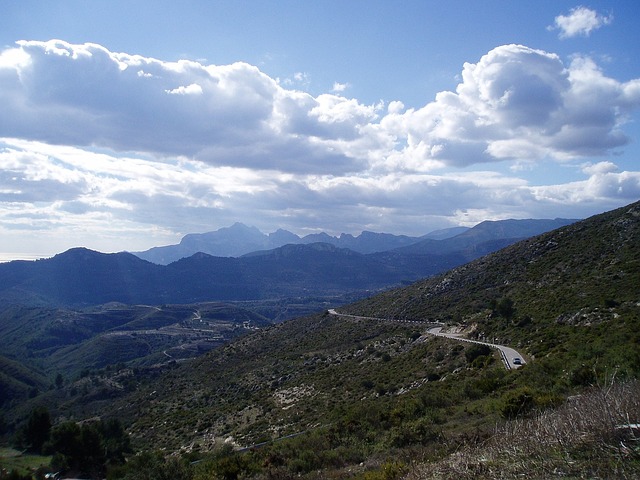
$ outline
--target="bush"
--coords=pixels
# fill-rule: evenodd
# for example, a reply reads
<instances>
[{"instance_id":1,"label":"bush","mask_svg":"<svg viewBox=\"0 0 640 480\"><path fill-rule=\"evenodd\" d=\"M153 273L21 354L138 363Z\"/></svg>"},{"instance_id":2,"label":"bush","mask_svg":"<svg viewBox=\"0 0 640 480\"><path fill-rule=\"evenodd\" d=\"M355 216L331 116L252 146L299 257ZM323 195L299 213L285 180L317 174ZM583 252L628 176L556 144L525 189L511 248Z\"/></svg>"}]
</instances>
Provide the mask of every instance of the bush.
<instances>
[{"instance_id":1,"label":"bush","mask_svg":"<svg viewBox=\"0 0 640 480\"><path fill-rule=\"evenodd\" d=\"M405 475L408 469L406 465L399 462L394 461L392 462L387 462L382 465L379 470L366 472L356 478L359 480L393 480L401 478Z\"/></svg>"},{"instance_id":2,"label":"bush","mask_svg":"<svg viewBox=\"0 0 640 480\"><path fill-rule=\"evenodd\" d=\"M474 343L469 347L465 350L464 355L468 363L473 363L473 361L479 357L484 357L491 356L491 348L486 345L482 345L478 343Z\"/></svg>"},{"instance_id":3,"label":"bush","mask_svg":"<svg viewBox=\"0 0 640 480\"><path fill-rule=\"evenodd\" d=\"M517 389L507 392L503 397L503 404L501 408L501 413L505 418L512 419L529 413L535 406L534 396L531 390L527 387L521 387Z\"/></svg>"},{"instance_id":4,"label":"bush","mask_svg":"<svg viewBox=\"0 0 640 480\"><path fill-rule=\"evenodd\" d=\"M187 460L175 457L164 458L159 452L146 452L135 456L130 459L126 466L116 469L111 470L107 480L123 479L128 480L191 480L193 477L193 469Z\"/></svg>"}]
</instances>

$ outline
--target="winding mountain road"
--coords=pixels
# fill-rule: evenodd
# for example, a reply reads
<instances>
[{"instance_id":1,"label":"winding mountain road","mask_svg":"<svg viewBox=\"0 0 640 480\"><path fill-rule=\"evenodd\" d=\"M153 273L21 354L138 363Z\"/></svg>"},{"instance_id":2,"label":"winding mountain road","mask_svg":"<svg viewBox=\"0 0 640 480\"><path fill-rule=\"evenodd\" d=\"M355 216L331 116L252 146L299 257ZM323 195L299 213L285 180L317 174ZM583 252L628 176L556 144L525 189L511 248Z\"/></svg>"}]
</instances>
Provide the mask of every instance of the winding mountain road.
<instances>
[{"instance_id":1,"label":"winding mountain road","mask_svg":"<svg viewBox=\"0 0 640 480\"><path fill-rule=\"evenodd\" d=\"M512 348L507 346L469 339L464 337L460 334L442 333L443 324L436 324L436 326L431 326L427 331L428 334L435 336L442 337L458 341L483 345L490 347L499 351L504 365L507 370L517 369L526 363L523 356L519 352ZM434 325L434 322L422 322L380 318L351 315L338 313L335 309L329 309L328 313L335 316L360 319L380 320L393 322L412 323L424 323Z\"/></svg>"},{"instance_id":2,"label":"winding mountain road","mask_svg":"<svg viewBox=\"0 0 640 480\"><path fill-rule=\"evenodd\" d=\"M473 340L463 337L459 334L455 334L441 333L443 326L430 328L427 333L436 336L438 336L464 342L485 345L491 348L499 350L503 363L508 370L519 368L526 363L523 357L519 352L512 348L507 346L485 342Z\"/></svg>"}]
</instances>

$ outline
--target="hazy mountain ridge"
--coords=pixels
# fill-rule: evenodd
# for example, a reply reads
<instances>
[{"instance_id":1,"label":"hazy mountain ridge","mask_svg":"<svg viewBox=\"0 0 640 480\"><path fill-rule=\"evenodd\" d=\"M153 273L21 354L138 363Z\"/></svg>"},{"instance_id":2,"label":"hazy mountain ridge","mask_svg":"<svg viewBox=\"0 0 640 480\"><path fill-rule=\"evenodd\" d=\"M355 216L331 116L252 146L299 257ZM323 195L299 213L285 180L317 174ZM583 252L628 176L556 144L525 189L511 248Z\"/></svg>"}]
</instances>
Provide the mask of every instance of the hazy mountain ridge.
<instances>
[{"instance_id":1,"label":"hazy mountain ridge","mask_svg":"<svg viewBox=\"0 0 640 480\"><path fill-rule=\"evenodd\" d=\"M530 218L529 220L508 220L483 222L471 228L463 227L455 227L435 231L420 237L363 231L360 235L342 234L336 237L323 233L311 234L301 237L282 229L266 235L254 227L250 227L240 223L208 233L186 235L178 245L171 245L153 248L143 252L133 252L136 256L157 264L165 265L200 252L219 257L238 257L258 251L270 250L289 244L327 243L340 248L347 248L356 252L365 254L378 253L400 249L403 253L414 254L447 254L493 240L508 239L516 240L532 236L577 221L572 219L539 220ZM456 238L452 243L447 241Z\"/></svg>"},{"instance_id":2,"label":"hazy mountain ridge","mask_svg":"<svg viewBox=\"0 0 640 480\"><path fill-rule=\"evenodd\" d=\"M157 264L165 265L200 252L214 256L227 257L238 257L255 251L270 250L290 244L328 243L340 248L348 248L360 253L375 253L413 244L419 241L422 237L415 237L363 231L360 235L342 234L336 237L323 233L311 234L301 237L291 232L281 229L265 235L255 227L250 227L238 222L231 226L214 231L200 234L189 234L183 237L179 245L173 245L154 247L146 251L133 253L139 257ZM467 229L465 226L435 231L425 237L443 239L456 235Z\"/></svg>"},{"instance_id":3,"label":"hazy mountain ridge","mask_svg":"<svg viewBox=\"0 0 640 480\"><path fill-rule=\"evenodd\" d=\"M467 250L471 251L477 247L484 245L484 248L480 247L480 251L484 254L494 250L487 246L494 242L501 247L506 246L505 240L509 240L512 244L516 241L569 225L578 221L574 219L534 219L520 220L511 219L498 221L485 221L455 236L442 240L436 240L429 238L395 250L402 253L418 253L445 254Z\"/></svg>"},{"instance_id":4,"label":"hazy mountain ridge","mask_svg":"<svg viewBox=\"0 0 640 480\"><path fill-rule=\"evenodd\" d=\"M75 248L48 259L33 262L19 261L0 264L0 300L7 302L29 302L45 305L49 303L60 305L95 305L114 301L129 304L193 303L207 301L252 300L270 298L317 295L323 296L370 292L417 280L443 271L515 242L524 236L573 222L569 220L518 220L514 221L486 222L446 240L426 239L412 245L377 253L364 254L328 243L310 243L288 244L275 249L254 251L239 257L219 257L200 252L167 265L157 265L129 253L105 254L82 248ZM214 235L223 245L232 240L239 246L256 245L253 240L265 237L256 229L238 224ZM345 244L359 241L361 245L378 245L381 238L389 244L408 242L410 237L398 237L364 232L360 237L343 236ZM186 238L185 243L199 246L211 237L194 236Z\"/></svg>"}]
</instances>

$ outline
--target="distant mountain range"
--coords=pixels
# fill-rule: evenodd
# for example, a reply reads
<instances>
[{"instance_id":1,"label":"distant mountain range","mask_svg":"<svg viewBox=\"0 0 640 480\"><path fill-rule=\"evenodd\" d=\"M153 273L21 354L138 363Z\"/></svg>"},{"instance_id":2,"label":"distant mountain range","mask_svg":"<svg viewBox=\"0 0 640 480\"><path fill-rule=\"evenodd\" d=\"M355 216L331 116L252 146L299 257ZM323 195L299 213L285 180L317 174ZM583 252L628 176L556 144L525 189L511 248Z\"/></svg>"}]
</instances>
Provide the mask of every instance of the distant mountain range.
<instances>
[{"instance_id":1,"label":"distant mountain range","mask_svg":"<svg viewBox=\"0 0 640 480\"><path fill-rule=\"evenodd\" d=\"M239 223L215 231L199 234L189 234L183 237L179 244L155 247L145 251L132 253L142 259L161 265L167 265L178 260L200 253L221 257L237 257L257 251L274 249L289 244L327 243L339 248L344 248L363 254L379 253L406 247L410 253L450 253L485 241L518 238L524 238L575 222L575 220L557 219L553 220L510 220L491 222L483 222L473 228L459 227L438 230L419 237L364 231L358 236L344 233L337 237L322 233L312 234L301 237L291 232L281 229L266 235L256 228ZM454 238L458 240L451 244L438 241ZM468 232L468 236L460 236Z\"/></svg>"},{"instance_id":2,"label":"distant mountain range","mask_svg":"<svg viewBox=\"0 0 640 480\"><path fill-rule=\"evenodd\" d=\"M413 244L427 237L412 237L382 233L364 232L355 237L349 234L342 234L336 237L323 233L312 234L301 237L291 232L281 229L269 234L264 234L255 227L247 226L241 223L235 223L234 225L210 232L199 234L189 234L183 237L180 244L156 247L142 252L132 252L138 257L156 264L165 265L200 252L219 257L238 257L255 251L274 249L289 244L327 243L340 248L347 248L356 252L365 254L379 252ZM441 230L433 233L434 238L442 239L462 233L467 227L458 227L453 229Z\"/></svg>"},{"instance_id":3,"label":"distant mountain range","mask_svg":"<svg viewBox=\"0 0 640 480\"><path fill-rule=\"evenodd\" d=\"M130 304L180 304L211 301L235 301L318 296L323 297L356 294L367 295L390 287L412 282L452 268L530 236L548 231L575 222L570 220L513 220L483 223L456 236L442 240L364 233L358 237L342 235L336 241L358 243L362 245L406 245L380 252L364 254L326 242L287 244L274 249L259 250L239 257L213 256L202 251L167 265L157 265L129 253L105 254L82 248L75 248L48 259L36 261L14 261L0 265L0 300L6 303L75 306L84 306L115 302ZM187 236L180 245L191 245L191 248L235 245L239 250L264 237L257 229L238 224L209 234ZM291 238L291 234L281 231L265 238Z\"/></svg>"}]
</instances>

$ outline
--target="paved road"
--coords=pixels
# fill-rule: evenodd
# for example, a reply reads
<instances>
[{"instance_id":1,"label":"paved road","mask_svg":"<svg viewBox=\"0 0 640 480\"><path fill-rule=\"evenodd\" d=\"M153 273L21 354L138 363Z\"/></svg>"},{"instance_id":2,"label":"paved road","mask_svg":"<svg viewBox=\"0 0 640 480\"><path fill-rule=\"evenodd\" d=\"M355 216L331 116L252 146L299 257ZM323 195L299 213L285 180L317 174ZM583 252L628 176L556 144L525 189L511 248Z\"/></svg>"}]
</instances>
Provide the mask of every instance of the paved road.
<instances>
[{"instance_id":1,"label":"paved road","mask_svg":"<svg viewBox=\"0 0 640 480\"><path fill-rule=\"evenodd\" d=\"M441 333L443 325L432 327L426 331L431 335L443 337L459 341L484 345L499 350L501 357L506 369L515 369L519 368L526 363L523 356L519 352L512 348L507 346L472 340L464 337L460 334L455 334ZM351 315L338 313L335 309L329 309L328 313L332 315L352 318L377 320L394 321L406 323L405 321L399 320ZM411 323L421 323L415 321ZM425 323L434 323L432 322L422 322Z\"/></svg>"},{"instance_id":2,"label":"paved road","mask_svg":"<svg viewBox=\"0 0 640 480\"><path fill-rule=\"evenodd\" d=\"M465 338L458 334L453 334L441 333L442 327L435 327L428 330L428 334L452 339L469 343L473 343L487 346L499 350L506 369L515 369L519 368L526 363L523 356L519 352L512 348L507 346L478 341Z\"/></svg>"}]
</instances>

